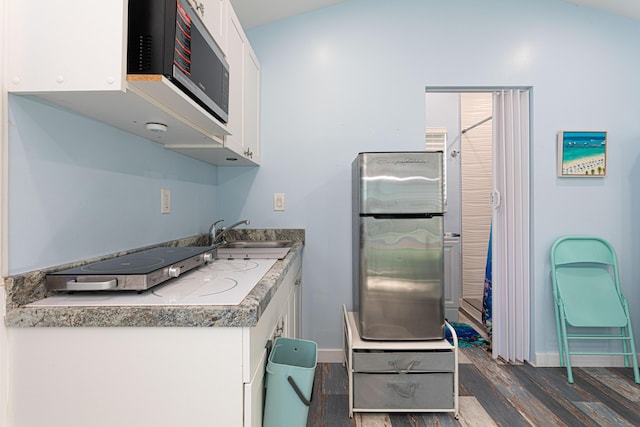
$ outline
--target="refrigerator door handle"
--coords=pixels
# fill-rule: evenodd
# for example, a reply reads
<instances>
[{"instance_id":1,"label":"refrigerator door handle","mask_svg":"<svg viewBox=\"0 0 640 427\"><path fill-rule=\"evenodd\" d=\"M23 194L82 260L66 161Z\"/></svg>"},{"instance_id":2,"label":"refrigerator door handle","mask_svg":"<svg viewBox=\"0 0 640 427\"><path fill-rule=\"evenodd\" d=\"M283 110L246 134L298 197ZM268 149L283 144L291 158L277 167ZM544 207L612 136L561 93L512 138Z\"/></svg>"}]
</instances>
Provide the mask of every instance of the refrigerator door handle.
<instances>
[{"instance_id":1,"label":"refrigerator door handle","mask_svg":"<svg viewBox=\"0 0 640 427\"><path fill-rule=\"evenodd\" d=\"M371 217L375 219L382 219L380 220L389 219L430 219L436 217L441 217L445 215L442 213L417 213L409 214L411 213L395 214L384 214L377 213L373 214L360 214L360 217Z\"/></svg>"},{"instance_id":2,"label":"refrigerator door handle","mask_svg":"<svg viewBox=\"0 0 640 427\"><path fill-rule=\"evenodd\" d=\"M490 194L490 204L492 209L494 209L498 208L501 204L501 195L499 191L497 190L493 190Z\"/></svg>"}]
</instances>

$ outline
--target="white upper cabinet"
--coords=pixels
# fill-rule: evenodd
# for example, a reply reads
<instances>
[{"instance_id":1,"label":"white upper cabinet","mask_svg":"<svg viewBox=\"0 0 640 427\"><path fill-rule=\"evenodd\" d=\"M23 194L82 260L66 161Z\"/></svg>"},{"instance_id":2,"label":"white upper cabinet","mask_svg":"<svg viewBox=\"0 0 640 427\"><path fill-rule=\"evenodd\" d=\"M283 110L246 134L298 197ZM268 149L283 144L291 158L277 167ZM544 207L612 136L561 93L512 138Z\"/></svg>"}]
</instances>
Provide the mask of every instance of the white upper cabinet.
<instances>
[{"instance_id":1,"label":"white upper cabinet","mask_svg":"<svg viewBox=\"0 0 640 427\"><path fill-rule=\"evenodd\" d=\"M247 43L245 46L244 77L243 119L244 136L243 145L243 154L247 156L259 165L260 161L259 121L260 83L260 64L251 46Z\"/></svg>"},{"instance_id":2,"label":"white upper cabinet","mask_svg":"<svg viewBox=\"0 0 640 427\"><path fill-rule=\"evenodd\" d=\"M85 0L8 0L8 21L9 25L6 58L8 91L16 94L33 95L81 114L180 151L177 147L198 147L195 151L186 154L214 164L237 165L258 163L249 159L245 162L229 160L234 158L245 159L242 150L235 152L226 145L225 138L230 132L228 125L219 121L162 75L127 75L127 30L128 0L102 0L88 7ZM232 8L228 0L189 0L201 15L204 23L223 53L233 56L227 43L229 19ZM147 123L161 123L167 126L165 132L149 131ZM230 74L240 72L230 68ZM230 114L229 121L236 120Z\"/></svg>"},{"instance_id":3,"label":"white upper cabinet","mask_svg":"<svg viewBox=\"0 0 640 427\"><path fill-rule=\"evenodd\" d=\"M126 30L127 2L123 0L101 1L88 7L86 2L78 0L39 1L19 0L10 0L7 23L12 27L6 33L8 37L8 86L10 91L17 92L94 91L126 91Z\"/></svg>"},{"instance_id":4,"label":"white upper cabinet","mask_svg":"<svg viewBox=\"0 0 640 427\"><path fill-rule=\"evenodd\" d=\"M232 8L228 0L189 0L189 2L198 13L205 25L220 48L225 54L227 51L227 24L228 8Z\"/></svg>"},{"instance_id":5,"label":"white upper cabinet","mask_svg":"<svg viewBox=\"0 0 640 427\"><path fill-rule=\"evenodd\" d=\"M223 149L217 149L213 150L203 144L183 145L167 145L167 147L189 156L221 165L234 165L239 166L260 165L259 122L260 64L250 44L231 5L228 6L227 13L228 18L226 28L226 59L229 65L229 116L227 127L229 134L224 137Z\"/></svg>"},{"instance_id":6,"label":"white upper cabinet","mask_svg":"<svg viewBox=\"0 0 640 427\"><path fill-rule=\"evenodd\" d=\"M220 48L222 52L227 53L227 30L229 11L231 9L231 5L228 0L200 0L200 7L203 11L201 16L205 26L209 29L209 31Z\"/></svg>"},{"instance_id":7,"label":"white upper cabinet","mask_svg":"<svg viewBox=\"0 0 640 427\"><path fill-rule=\"evenodd\" d=\"M227 57L230 68L230 77L229 118L228 127L231 134L226 140L227 147L237 152L242 152L244 138L243 131L243 104L244 92L243 87L245 54L244 56L245 44L244 33L237 18L232 11L229 16L228 36L227 38L229 50Z\"/></svg>"},{"instance_id":8,"label":"white upper cabinet","mask_svg":"<svg viewBox=\"0 0 640 427\"><path fill-rule=\"evenodd\" d=\"M236 152L242 153L243 157L258 164L260 160L259 136L258 132L259 118L260 65L246 37L234 10L230 10L229 17L228 35L229 53L227 59L230 65L230 96L228 129L231 133L225 139L225 145Z\"/></svg>"}]
</instances>

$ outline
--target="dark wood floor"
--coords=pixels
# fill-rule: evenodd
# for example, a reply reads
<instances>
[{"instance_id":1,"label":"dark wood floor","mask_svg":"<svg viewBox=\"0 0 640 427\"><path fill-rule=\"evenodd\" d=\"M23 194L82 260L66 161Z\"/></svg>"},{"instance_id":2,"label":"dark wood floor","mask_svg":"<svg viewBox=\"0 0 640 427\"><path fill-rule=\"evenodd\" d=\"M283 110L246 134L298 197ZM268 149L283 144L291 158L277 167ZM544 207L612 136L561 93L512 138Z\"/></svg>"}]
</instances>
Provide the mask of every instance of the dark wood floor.
<instances>
[{"instance_id":1,"label":"dark wood floor","mask_svg":"<svg viewBox=\"0 0 640 427\"><path fill-rule=\"evenodd\" d=\"M633 382L633 374L631 368L573 368L575 382L572 386L566 380L566 370L562 368L535 368L528 364L518 365L498 364L485 350L476 348L460 348L461 358L459 369L460 418L456 421L451 413L398 414L356 413L351 420L348 414L348 380L346 368L339 364L317 364L313 398L308 417L307 427L338 427L345 426L380 427L459 426L572 426L640 426L640 387Z\"/></svg>"}]
</instances>

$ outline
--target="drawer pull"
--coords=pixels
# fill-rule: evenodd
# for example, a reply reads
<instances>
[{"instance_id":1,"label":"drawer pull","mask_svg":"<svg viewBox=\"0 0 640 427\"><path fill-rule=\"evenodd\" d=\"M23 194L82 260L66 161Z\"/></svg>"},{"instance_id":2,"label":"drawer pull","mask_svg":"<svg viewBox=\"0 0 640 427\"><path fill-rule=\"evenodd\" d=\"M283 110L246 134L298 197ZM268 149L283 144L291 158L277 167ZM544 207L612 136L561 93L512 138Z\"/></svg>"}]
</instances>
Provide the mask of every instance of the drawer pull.
<instances>
[{"instance_id":1,"label":"drawer pull","mask_svg":"<svg viewBox=\"0 0 640 427\"><path fill-rule=\"evenodd\" d=\"M398 385L394 384L389 384L389 387L393 389L398 395L404 398L410 398L414 396L417 387L415 383L411 383L407 391L402 390Z\"/></svg>"},{"instance_id":2,"label":"drawer pull","mask_svg":"<svg viewBox=\"0 0 640 427\"><path fill-rule=\"evenodd\" d=\"M402 374L406 374L410 372L415 364L419 362L414 360L409 363L405 369L401 368L398 367L398 362L396 361L389 361L389 363L397 373Z\"/></svg>"}]
</instances>

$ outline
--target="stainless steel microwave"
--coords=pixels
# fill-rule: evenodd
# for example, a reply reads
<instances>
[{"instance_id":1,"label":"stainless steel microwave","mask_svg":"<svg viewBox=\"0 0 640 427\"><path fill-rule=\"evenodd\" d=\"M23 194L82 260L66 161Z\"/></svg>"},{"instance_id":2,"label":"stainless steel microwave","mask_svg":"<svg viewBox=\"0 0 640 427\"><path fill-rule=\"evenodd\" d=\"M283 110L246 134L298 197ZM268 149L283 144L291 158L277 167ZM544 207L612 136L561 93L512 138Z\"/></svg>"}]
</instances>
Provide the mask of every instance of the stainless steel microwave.
<instances>
[{"instance_id":1,"label":"stainless steel microwave","mask_svg":"<svg viewBox=\"0 0 640 427\"><path fill-rule=\"evenodd\" d=\"M129 0L127 68L128 74L162 74L187 95L222 122L227 123L228 119L229 89L229 66L221 51L196 12L186 0Z\"/></svg>"}]
</instances>

